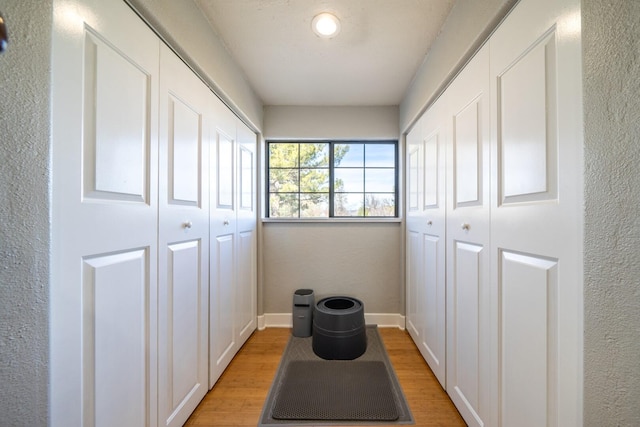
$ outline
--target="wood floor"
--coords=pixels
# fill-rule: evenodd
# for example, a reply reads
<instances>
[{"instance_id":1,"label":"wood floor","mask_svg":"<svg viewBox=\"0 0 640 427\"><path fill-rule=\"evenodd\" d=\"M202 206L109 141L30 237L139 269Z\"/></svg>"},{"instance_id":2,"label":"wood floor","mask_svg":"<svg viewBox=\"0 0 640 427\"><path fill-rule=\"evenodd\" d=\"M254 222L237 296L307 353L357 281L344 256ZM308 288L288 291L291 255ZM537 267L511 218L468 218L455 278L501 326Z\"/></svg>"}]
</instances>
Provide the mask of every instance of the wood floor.
<instances>
[{"instance_id":1,"label":"wood floor","mask_svg":"<svg viewBox=\"0 0 640 427\"><path fill-rule=\"evenodd\" d=\"M240 351L211 391L207 394L185 425L202 427L213 426L257 426L262 408L290 334L290 329L278 328L269 328L263 331L256 331ZM466 426L456 409L424 361L407 332L394 328L381 328L380 333L415 420L415 426L440 426L445 427Z\"/></svg>"}]
</instances>

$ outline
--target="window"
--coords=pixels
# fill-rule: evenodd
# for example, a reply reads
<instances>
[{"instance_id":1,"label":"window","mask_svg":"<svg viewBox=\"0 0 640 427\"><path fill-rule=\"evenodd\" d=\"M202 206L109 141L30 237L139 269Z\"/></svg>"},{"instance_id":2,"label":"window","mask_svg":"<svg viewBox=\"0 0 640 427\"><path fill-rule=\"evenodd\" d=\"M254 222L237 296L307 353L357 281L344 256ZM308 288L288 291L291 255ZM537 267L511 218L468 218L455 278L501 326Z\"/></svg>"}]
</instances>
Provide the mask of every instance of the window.
<instances>
[{"instance_id":1,"label":"window","mask_svg":"<svg viewBox=\"0 0 640 427\"><path fill-rule=\"evenodd\" d=\"M271 142L267 142L268 174L267 216L271 218L302 218L397 217L397 141L371 142L356 141L322 142Z\"/></svg>"}]
</instances>

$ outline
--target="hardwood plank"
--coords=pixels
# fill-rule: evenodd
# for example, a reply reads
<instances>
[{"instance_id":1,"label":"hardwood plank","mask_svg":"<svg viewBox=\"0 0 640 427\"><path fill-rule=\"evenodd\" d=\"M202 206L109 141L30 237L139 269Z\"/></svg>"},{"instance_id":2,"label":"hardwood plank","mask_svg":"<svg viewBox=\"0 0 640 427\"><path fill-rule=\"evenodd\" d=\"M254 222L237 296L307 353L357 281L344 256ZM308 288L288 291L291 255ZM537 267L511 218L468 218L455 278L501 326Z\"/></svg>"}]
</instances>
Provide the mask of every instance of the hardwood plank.
<instances>
[{"instance_id":1,"label":"hardwood plank","mask_svg":"<svg viewBox=\"0 0 640 427\"><path fill-rule=\"evenodd\" d=\"M257 426L263 405L290 335L290 329L280 328L270 328L263 331L256 331L239 352L213 388L205 397L184 426L197 427L207 427L236 426L253 427ZM380 333L415 420L415 425L428 427L437 426L446 427L467 426L420 354L407 332L393 328L381 328Z\"/></svg>"}]
</instances>

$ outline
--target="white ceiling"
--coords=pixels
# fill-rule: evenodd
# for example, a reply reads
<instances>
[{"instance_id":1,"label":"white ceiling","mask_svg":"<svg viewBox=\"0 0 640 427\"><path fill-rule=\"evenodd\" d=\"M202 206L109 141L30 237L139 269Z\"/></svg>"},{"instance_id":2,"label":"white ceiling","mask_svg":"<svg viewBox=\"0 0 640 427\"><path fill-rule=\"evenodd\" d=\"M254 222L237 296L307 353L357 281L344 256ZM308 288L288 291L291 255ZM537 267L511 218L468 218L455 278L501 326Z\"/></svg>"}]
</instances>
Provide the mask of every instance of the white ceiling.
<instances>
[{"instance_id":1,"label":"white ceiling","mask_svg":"<svg viewBox=\"0 0 640 427\"><path fill-rule=\"evenodd\" d=\"M455 0L194 0L203 12L232 56L243 70L250 84L265 105L389 106L399 104L431 45L437 36ZM311 21L317 13L328 11L338 16L341 22L341 31L334 39L321 39L311 31Z\"/></svg>"}]
</instances>

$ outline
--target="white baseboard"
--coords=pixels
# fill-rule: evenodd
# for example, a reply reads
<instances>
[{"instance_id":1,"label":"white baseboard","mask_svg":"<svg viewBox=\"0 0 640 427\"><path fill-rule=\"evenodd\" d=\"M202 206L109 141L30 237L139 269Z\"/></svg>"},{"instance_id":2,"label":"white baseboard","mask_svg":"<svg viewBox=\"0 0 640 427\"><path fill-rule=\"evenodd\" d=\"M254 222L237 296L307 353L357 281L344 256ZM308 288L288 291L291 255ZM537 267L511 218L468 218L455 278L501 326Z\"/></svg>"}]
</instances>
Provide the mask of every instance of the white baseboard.
<instances>
[{"instance_id":1,"label":"white baseboard","mask_svg":"<svg viewBox=\"0 0 640 427\"><path fill-rule=\"evenodd\" d=\"M290 328L293 326L291 313L266 313L258 318L259 329L262 330L266 328Z\"/></svg>"},{"instance_id":2,"label":"white baseboard","mask_svg":"<svg viewBox=\"0 0 640 427\"><path fill-rule=\"evenodd\" d=\"M405 329L405 316L395 313L365 313L365 320L366 324L375 324L379 327L383 328L394 327L403 330Z\"/></svg>"},{"instance_id":3,"label":"white baseboard","mask_svg":"<svg viewBox=\"0 0 640 427\"><path fill-rule=\"evenodd\" d=\"M379 327L394 327L403 330L405 329L405 316L393 313L365 313L365 324L375 324ZM264 315L258 316L258 329L263 330L266 328L291 328L293 325L291 313L265 313Z\"/></svg>"}]
</instances>

